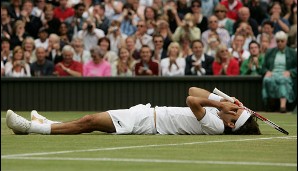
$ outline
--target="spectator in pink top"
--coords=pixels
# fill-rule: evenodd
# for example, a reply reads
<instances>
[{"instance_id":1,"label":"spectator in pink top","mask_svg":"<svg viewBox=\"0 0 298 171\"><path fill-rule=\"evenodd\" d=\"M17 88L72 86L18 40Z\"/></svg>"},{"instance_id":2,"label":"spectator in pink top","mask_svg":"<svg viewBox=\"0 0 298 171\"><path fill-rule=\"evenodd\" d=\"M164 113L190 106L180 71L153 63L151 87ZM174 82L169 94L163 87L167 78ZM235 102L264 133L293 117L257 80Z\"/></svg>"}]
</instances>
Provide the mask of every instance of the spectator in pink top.
<instances>
[{"instance_id":1,"label":"spectator in pink top","mask_svg":"<svg viewBox=\"0 0 298 171\"><path fill-rule=\"evenodd\" d=\"M54 9L54 17L59 19L62 22L69 17L74 16L75 12L73 8L71 8L67 7L67 0L59 0L59 6Z\"/></svg>"},{"instance_id":2,"label":"spectator in pink top","mask_svg":"<svg viewBox=\"0 0 298 171\"><path fill-rule=\"evenodd\" d=\"M111 66L109 62L104 59L104 52L100 47L96 46L95 46L89 50L92 58L93 59L83 65L83 76L96 77L112 76L111 75Z\"/></svg>"}]
</instances>

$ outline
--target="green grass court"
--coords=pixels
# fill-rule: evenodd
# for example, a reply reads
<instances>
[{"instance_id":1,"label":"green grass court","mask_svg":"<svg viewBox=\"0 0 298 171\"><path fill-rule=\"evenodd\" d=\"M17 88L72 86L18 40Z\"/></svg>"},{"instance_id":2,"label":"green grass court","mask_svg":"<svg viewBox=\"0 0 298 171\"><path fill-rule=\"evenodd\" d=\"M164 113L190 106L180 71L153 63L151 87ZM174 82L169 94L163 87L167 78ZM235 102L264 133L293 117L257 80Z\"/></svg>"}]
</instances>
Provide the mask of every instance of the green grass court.
<instances>
[{"instance_id":1,"label":"green grass court","mask_svg":"<svg viewBox=\"0 0 298 171\"><path fill-rule=\"evenodd\" d=\"M261 113L266 117L288 131L291 134L287 136L258 120L263 135L258 136L198 135L114 135L97 132L91 134L73 135L14 135L12 131L7 128L5 121L6 111L1 111L1 171L96 171L114 171L118 170L125 171L189 171L193 170L208 171L212 171L216 170L223 171L239 170L244 171L292 171L297 170L297 115L290 113L285 114L269 113ZM39 112L43 115L52 120L68 121L94 112ZM29 119L30 111L26 112L15 112Z\"/></svg>"}]
</instances>

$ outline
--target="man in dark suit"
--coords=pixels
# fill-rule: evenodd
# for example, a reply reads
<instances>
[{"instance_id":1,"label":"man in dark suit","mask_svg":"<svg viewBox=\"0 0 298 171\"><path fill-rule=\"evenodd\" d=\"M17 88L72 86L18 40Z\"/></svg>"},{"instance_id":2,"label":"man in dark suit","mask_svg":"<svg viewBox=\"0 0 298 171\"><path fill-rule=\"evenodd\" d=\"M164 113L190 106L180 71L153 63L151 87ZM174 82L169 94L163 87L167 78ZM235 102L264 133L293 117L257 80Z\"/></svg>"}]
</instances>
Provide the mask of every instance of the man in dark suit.
<instances>
[{"instance_id":1,"label":"man in dark suit","mask_svg":"<svg viewBox=\"0 0 298 171\"><path fill-rule=\"evenodd\" d=\"M208 55L203 53L204 49L204 45L202 41L200 40L194 40L191 44L191 49L192 47L193 54L187 57L186 60L185 75L196 75L200 76L205 75L213 75L212 68L212 64L214 60L214 57Z\"/></svg>"}]
</instances>

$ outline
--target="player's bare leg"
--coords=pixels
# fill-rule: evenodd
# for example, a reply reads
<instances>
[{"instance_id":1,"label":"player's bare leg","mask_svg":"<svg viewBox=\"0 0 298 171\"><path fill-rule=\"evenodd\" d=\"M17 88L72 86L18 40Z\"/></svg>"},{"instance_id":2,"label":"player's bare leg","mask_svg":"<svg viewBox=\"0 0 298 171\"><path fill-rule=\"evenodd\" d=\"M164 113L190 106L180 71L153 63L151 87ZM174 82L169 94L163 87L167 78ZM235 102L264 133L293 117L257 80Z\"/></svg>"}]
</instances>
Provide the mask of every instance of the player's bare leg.
<instances>
[{"instance_id":1,"label":"player's bare leg","mask_svg":"<svg viewBox=\"0 0 298 171\"><path fill-rule=\"evenodd\" d=\"M110 133L114 133L116 130L110 116L107 112L103 112L101 113L87 115L77 120L69 122L61 123L55 123L51 125L51 134L72 134L89 133L95 131L100 131Z\"/></svg>"}]
</instances>

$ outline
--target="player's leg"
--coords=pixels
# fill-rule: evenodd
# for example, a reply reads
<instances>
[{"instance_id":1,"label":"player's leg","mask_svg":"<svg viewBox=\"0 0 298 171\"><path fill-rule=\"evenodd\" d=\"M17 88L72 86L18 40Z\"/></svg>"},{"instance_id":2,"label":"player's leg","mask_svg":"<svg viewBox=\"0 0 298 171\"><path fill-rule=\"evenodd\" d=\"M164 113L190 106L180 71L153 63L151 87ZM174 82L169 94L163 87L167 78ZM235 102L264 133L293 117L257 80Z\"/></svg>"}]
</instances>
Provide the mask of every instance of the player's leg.
<instances>
[{"instance_id":1,"label":"player's leg","mask_svg":"<svg viewBox=\"0 0 298 171\"><path fill-rule=\"evenodd\" d=\"M72 134L89 133L95 131L100 131L110 133L114 133L116 130L114 125L110 116L107 112L103 112L101 113L93 114L84 116L81 118L77 120L69 122L61 123L57 123L51 124L51 134Z\"/></svg>"}]
</instances>

